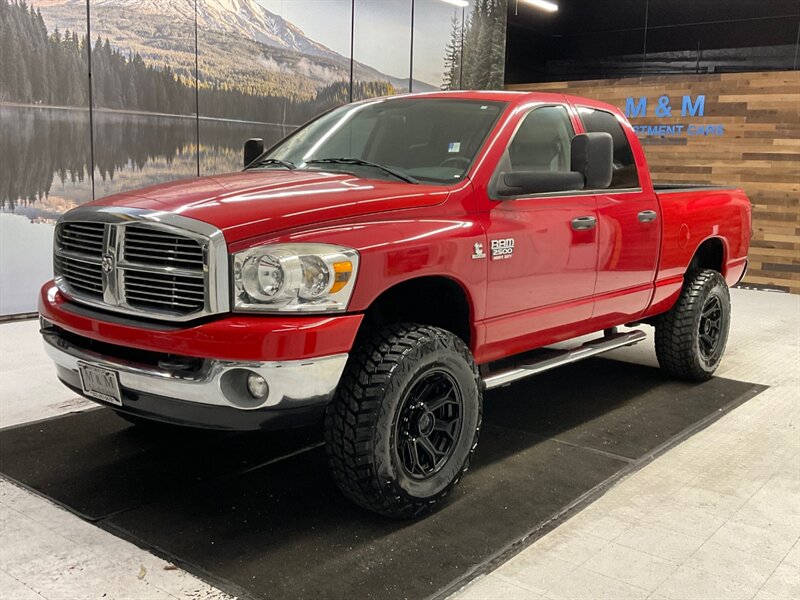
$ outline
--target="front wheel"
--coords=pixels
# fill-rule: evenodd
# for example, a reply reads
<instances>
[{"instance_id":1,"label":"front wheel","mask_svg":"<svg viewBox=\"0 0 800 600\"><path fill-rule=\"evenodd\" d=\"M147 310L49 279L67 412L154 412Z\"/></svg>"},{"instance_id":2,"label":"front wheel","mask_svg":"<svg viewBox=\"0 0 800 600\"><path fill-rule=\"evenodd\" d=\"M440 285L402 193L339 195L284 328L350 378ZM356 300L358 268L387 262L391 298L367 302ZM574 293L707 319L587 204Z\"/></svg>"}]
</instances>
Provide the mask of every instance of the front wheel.
<instances>
[{"instance_id":1,"label":"front wheel","mask_svg":"<svg viewBox=\"0 0 800 600\"><path fill-rule=\"evenodd\" d=\"M681 295L673 308L662 316L656 324L655 341L656 352L660 367L674 377L689 381L704 381L710 378L720 364L727 342L730 323L730 297L727 285L720 273L712 270L701 270L688 275Z\"/></svg>"},{"instance_id":2,"label":"front wheel","mask_svg":"<svg viewBox=\"0 0 800 600\"><path fill-rule=\"evenodd\" d=\"M466 345L453 334L435 327L405 324L380 329L362 338L350 359L334 400L328 408L325 420L326 449L332 476L343 494L362 507L392 518L412 518L432 511L459 481L467 469L478 439L482 410L482 388L478 370Z\"/></svg>"}]
</instances>

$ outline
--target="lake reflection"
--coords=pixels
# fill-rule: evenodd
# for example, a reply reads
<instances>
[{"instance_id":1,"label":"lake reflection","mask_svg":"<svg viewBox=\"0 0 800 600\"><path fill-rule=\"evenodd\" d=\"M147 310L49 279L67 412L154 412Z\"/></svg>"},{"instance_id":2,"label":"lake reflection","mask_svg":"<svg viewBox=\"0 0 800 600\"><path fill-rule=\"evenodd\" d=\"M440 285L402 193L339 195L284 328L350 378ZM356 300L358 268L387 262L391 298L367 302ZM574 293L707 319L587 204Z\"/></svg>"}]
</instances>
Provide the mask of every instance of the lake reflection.
<instances>
[{"instance_id":1,"label":"lake reflection","mask_svg":"<svg viewBox=\"0 0 800 600\"><path fill-rule=\"evenodd\" d=\"M26 215L30 220L51 222L68 209L92 199L90 132L89 112L85 110L0 106L0 201L3 211ZM132 114L94 110L94 196L100 197L157 183L196 175L198 166L197 122L194 117L182 117ZM262 137L268 145L275 142L294 128L203 119L200 123L200 171L203 175L240 170L243 142L250 137Z\"/></svg>"}]
</instances>

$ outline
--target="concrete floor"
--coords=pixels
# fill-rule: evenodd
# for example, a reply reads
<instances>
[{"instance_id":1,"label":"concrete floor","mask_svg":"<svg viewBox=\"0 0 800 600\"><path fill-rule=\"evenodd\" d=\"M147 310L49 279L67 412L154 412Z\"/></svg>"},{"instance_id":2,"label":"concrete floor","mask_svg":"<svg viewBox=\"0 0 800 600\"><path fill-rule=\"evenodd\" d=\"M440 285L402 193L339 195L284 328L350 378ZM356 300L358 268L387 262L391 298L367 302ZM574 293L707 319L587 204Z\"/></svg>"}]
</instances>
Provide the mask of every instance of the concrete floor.
<instances>
[{"instance_id":1,"label":"concrete floor","mask_svg":"<svg viewBox=\"0 0 800 600\"><path fill-rule=\"evenodd\" d=\"M604 496L490 574L479 579L458 594L458 599L488 599L707 598L711 599L756 598L761 600L800 598L800 348L800 297L733 289L734 318L726 357L718 375L768 385L769 389L615 486ZM43 499L0 478L0 598L171 598L216 599L228 596L174 566L78 518ZM0 324L0 428L93 407L56 382L53 368L41 350L36 321ZM651 341L614 352L609 357L645 364L656 363Z\"/></svg>"},{"instance_id":2,"label":"concrete floor","mask_svg":"<svg viewBox=\"0 0 800 600\"><path fill-rule=\"evenodd\" d=\"M800 349L800 296L732 289L733 316L732 329L725 358L717 375L772 387L626 479L586 509L488 575L474 582L458 596L459 600L504 598L561 600L642 598L663 599L800 599ZM656 365L652 339L646 343L617 351L607 356L638 363Z\"/></svg>"}]
</instances>

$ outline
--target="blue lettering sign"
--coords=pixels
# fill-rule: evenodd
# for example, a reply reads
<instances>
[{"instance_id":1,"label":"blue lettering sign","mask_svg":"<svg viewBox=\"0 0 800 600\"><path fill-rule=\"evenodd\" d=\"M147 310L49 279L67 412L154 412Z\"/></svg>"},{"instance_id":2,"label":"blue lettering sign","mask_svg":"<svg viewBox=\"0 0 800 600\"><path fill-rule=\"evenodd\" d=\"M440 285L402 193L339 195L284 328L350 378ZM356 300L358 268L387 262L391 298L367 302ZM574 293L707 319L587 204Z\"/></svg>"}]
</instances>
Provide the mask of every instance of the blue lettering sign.
<instances>
[{"instance_id":1,"label":"blue lettering sign","mask_svg":"<svg viewBox=\"0 0 800 600\"><path fill-rule=\"evenodd\" d=\"M658 100L658 105L655 110L656 116L660 118L668 117L672 116L671 115L670 97L666 96L661 96Z\"/></svg>"},{"instance_id":2,"label":"blue lettering sign","mask_svg":"<svg viewBox=\"0 0 800 600\"><path fill-rule=\"evenodd\" d=\"M632 126L638 136L668 137L685 135L692 136L721 136L725 134L725 127L720 124L700 125L694 124L680 123L678 124L637 124ZM681 109L680 116L685 117L705 117L705 94L695 96L687 95L681 97ZM648 112L648 97L627 97L625 103L625 113L628 118L635 118L646 117ZM673 116L670 96L663 95L655 99L654 113L657 118L662 119L673 117L677 117L677 105Z\"/></svg>"},{"instance_id":3,"label":"blue lettering sign","mask_svg":"<svg viewBox=\"0 0 800 600\"><path fill-rule=\"evenodd\" d=\"M647 101L646 97L640 97L637 103L634 103L634 97L630 97L626 99L626 117L631 118L647 116Z\"/></svg>"},{"instance_id":4,"label":"blue lettering sign","mask_svg":"<svg viewBox=\"0 0 800 600\"><path fill-rule=\"evenodd\" d=\"M691 96L684 96L682 104L681 115L684 116L688 115L693 116L704 116L705 95L698 95L693 105Z\"/></svg>"}]
</instances>

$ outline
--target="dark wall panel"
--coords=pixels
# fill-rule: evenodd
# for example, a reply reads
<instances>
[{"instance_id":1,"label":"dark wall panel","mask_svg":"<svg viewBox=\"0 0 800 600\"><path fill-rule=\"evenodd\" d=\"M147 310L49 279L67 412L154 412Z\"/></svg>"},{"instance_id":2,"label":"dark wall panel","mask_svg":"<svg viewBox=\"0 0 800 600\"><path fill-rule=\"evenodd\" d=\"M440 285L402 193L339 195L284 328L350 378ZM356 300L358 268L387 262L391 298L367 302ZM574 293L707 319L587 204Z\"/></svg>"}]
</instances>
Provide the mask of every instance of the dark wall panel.
<instances>
[{"instance_id":1,"label":"dark wall panel","mask_svg":"<svg viewBox=\"0 0 800 600\"><path fill-rule=\"evenodd\" d=\"M506 84L518 83L630 77L654 74L758 71L795 69L800 11L798 2L782 0L708 0L701 2L689 0L557 0L559 11L547 13L528 5L514 3L509 9L509 27Z\"/></svg>"}]
</instances>

